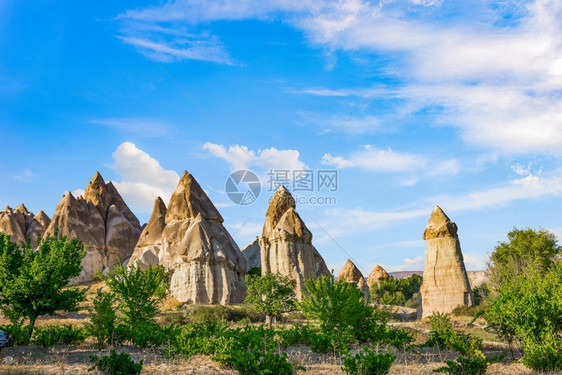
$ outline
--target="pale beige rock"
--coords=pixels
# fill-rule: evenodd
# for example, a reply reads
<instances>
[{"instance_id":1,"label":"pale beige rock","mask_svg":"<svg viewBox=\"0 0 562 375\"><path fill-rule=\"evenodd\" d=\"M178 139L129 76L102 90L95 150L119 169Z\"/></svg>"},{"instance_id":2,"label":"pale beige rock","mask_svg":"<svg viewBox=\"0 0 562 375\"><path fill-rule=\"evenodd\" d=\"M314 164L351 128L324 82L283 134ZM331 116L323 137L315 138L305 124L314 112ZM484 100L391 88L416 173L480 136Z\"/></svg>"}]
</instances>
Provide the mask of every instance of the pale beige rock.
<instances>
[{"instance_id":1,"label":"pale beige rock","mask_svg":"<svg viewBox=\"0 0 562 375\"><path fill-rule=\"evenodd\" d=\"M351 283L355 283L359 289L363 292L367 299L369 295L369 289L366 282L364 277L361 272L352 261L348 259L338 277L338 280L342 280Z\"/></svg>"},{"instance_id":2,"label":"pale beige rock","mask_svg":"<svg viewBox=\"0 0 562 375\"><path fill-rule=\"evenodd\" d=\"M367 282L369 289L373 288L373 286L380 283L380 281L384 280L389 278L389 275L380 265L376 265L371 272L368 277Z\"/></svg>"},{"instance_id":3,"label":"pale beige rock","mask_svg":"<svg viewBox=\"0 0 562 375\"><path fill-rule=\"evenodd\" d=\"M489 276L488 271L484 270L480 271L467 271L467 274L471 288L472 289L473 289L482 285L489 282Z\"/></svg>"},{"instance_id":4,"label":"pale beige rock","mask_svg":"<svg viewBox=\"0 0 562 375\"><path fill-rule=\"evenodd\" d=\"M0 211L0 231L10 235L12 241L22 244L29 240L31 248L35 249L37 246L37 242L47 227L50 220L46 214L42 211L40 211L35 215L27 210L24 204L22 204L13 209L7 206L5 211Z\"/></svg>"},{"instance_id":5,"label":"pale beige rock","mask_svg":"<svg viewBox=\"0 0 562 375\"><path fill-rule=\"evenodd\" d=\"M148 223L143 229L128 264L132 264L137 263L141 269L145 269L151 266L155 266L159 264L159 256L162 245L162 237L163 231L166 225L165 218L167 209L163 201L160 197L157 197L155 201L153 211Z\"/></svg>"},{"instance_id":6,"label":"pale beige rock","mask_svg":"<svg viewBox=\"0 0 562 375\"><path fill-rule=\"evenodd\" d=\"M181 302L200 304L229 304L240 303L244 300L246 292L244 277L247 270L247 264L243 254L222 224L223 218L192 175L185 171L170 201L167 210L160 198L156 200L153 213L138 242L129 264L138 264L141 268L160 264L166 268L170 275L170 295Z\"/></svg>"},{"instance_id":7,"label":"pale beige rock","mask_svg":"<svg viewBox=\"0 0 562 375\"><path fill-rule=\"evenodd\" d=\"M173 221L194 218L200 213L205 220L215 220L222 224L223 218L195 179L185 170L179 183L170 200L166 215L166 222L167 224Z\"/></svg>"},{"instance_id":8,"label":"pale beige rock","mask_svg":"<svg viewBox=\"0 0 562 375\"><path fill-rule=\"evenodd\" d=\"M314 255L314 259L317 277L319 277L322 275L331 275L331 271L330 271L321 255L317 249L313 246Z\"/></svg>"},{"instance_id":9,"label":"pale beige rock","mask_svg":"<svg viewBox=\"0 0 562 375\"><path fill-rule=\"evenodd\" d=\"M304 280L310 277L318 277L317 269L327 268L319 254L312 245L312 235L296 211L294 199L285 187L280 186L272 198L268 208L262 234L259 240L261 255L262 274L280 273L296 281L296 288L295 292L298 299L302 298L304 286Z\"/></svg>"},{"instance_id":10,"label":"pale beige rock","mask_svg":"<svg viewBox=\"0 0 562 375\"><path fill-rule=\"evenodd\" d=\"M261 267L261 251L259 243L259 237L256 237L254 241L247 245L241 250L247 262L248 271L255 267Z\"/></svg>"},{"instance_id":11,"label":"pale beige rock","mask_svg":"<svg viewBox=\"0 0 562 375\"><path fill-rule=\"evenodd\" d=\"M425 318L435 312L449 313L459 305L472 306L473 299L457 233L457 226L445 214L438 205L434 207L423 237L427 245L426 260L418 305L418 318Z\"/></svg>"},{"instance_id":12,"label":"pale beige rock","mask_svg":"<svg viewBox=\"0 0 562 375\"><path fill-rule=\"evenodd\" d=\"M83 269L81 275L71 281L75 284L91 281L95 272L110 269L117 264L119 259L123 260L130 257L140 234L141 228L137 218L131 212L111 182L106 183L97 171L86 189L83 197L76 198L69 192L65 194L56 209L52 219L43 236L52 235L58 232L59 236L66 236L81 240L87 248L87 254L82 263Z\"/></svg>"}]
</instances>

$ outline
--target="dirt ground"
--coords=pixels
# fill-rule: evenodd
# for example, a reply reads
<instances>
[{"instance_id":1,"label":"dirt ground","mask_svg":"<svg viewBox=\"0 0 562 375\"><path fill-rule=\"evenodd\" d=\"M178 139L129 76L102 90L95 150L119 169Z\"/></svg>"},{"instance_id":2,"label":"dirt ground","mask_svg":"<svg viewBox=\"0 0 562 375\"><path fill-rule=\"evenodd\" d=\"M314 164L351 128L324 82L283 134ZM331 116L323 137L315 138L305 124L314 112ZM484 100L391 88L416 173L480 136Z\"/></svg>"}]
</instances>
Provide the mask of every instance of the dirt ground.
<instances>
[{"instance_id":1,"label":"dirt ground","mask_svg":"<svg viewBox=\"0 0 562 375\"><path fill-rule=\"evenodd\" d=\"M35 346L30 346L7 348L0 352L0 375L45 375L74 374L78 375L95 374L97 372L88 372L89 355L106 355L107 351L99 351L88 345L84 344L79 346L58 345L47 349ZM122 347L117 349L118 352L127 351L135 361L143 360L144 364L143 374L153 374L157 375L172 374L212 374L221 375L238 374L234 370L220 366L209 358L204 356L194 356L187 360L179 359L168 360L164 358L159 351L149 350L142 350L135 347ZM433 374L432 370L444 366L444 360L456 358L456 354L448 351L441 351L431 348L423 348L417 353L396 352L398 357L391 369L390 375L407 374L414 375ZM296 365L303 366L307 371L299 371L299 374L326 375L333 375L342 374L341 367L341 359L328 354L320 354L311 352L310 348L305 346L296 346L287 349L289 360ZM500 363L491 365L487 373L501 375L535 374L516 361ZM499 350L488 350L487 355L497 354Z\"/></svg>"}]
</instances>

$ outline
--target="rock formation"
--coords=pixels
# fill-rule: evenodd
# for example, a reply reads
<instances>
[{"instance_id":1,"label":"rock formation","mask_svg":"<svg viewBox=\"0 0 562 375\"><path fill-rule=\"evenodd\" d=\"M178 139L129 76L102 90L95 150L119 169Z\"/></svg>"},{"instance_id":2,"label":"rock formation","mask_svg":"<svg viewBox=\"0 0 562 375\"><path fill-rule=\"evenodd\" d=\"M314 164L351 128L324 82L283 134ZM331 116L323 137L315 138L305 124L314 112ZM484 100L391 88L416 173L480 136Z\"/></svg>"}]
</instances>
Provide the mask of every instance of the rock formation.
<instances>
[{"instance_id":1,"label":"rock formation","mask_svg":"<svg viewBox=\"0 0 562 375\"><path fill-rule=\"evenodd\" d=\"M440 207L435 206L423 235L427 245L426 260L418 305L418 318L424 318L435 312L448 313L460 305L470 306L474 303L457 233L457 226L445 214Z\"/></svg>"},{"instance_id":2,"label":"rock formation","mask_svg":"<svg viewBox=\"0 0 562 375\"><path fill-rule=\"evenodd\" d=\"M29 240L31 248L36 248L38 241L42 236L50 222L49 218L42 210L35 214L29 212L23 203L14 209L13 209L8 206L4 211L0 211L0 231L10 235L12 241L17 243L22 244Z\"/></svg>"},{"instance_id":3,"label":"rock formation","mask_svg":"<svg viewBox=\"0 0 562 375\"><path fill-rule=\"evenodd\" d=\"M248 271L253 268L257 267L261 267L261 250L259 244L259 236L254 241L247 245L241 250L247 262Z\"/></svg>"},{"instance_id":4,"label":"rock formation","mask_svg":"<svg viewBox=\"0 0 562 375\"><path fill-rule=\"evenodd\" d=\"M95 272L112 268L119 260L123 261L130 257L140 234L141 228L139 221L127 206L118 192L111 182L106 183L97 171L86 189L83 197L76 198L69 192L64 194L56 209L52 219L43 236L58 234L81 240L89 248L82 262L83 269L80 275L71 282L80 283L91 281Z\"/></svg>"},{"instance_id":5,"label":"rock formation","mask_svg":"<svg viewBox=\"0 0 562 375\"><path fill-rule=\"evenodd\" d=\"M160 198L156 200L153 212L149 222L141 234L130 263L145 267L161 263L170 273L170 295L181 302L201 304L230 304L243 302L246 291L244 276L247 270L247 264L243 254L222 224L223 218L195 179L191 174L184 172L170 200L167 210Z\"/></svg>"},{"instance_id":6,"label":"rock formation","mask_svg":"<svg viewBox=\"0 0 562 375\"><path fill-rule=\"evenodd\" d=\"M363 292L367 299L369 295L369 288L361 272L352 261L348 259L338 277L338 280L343 280L350 283L355 283L359 289Z\"/></svg>"},{"instance_id":7,"label":"rock formation","mask_svg":"<svg viewBox=\"0 0 562 375\"><path fill-rule=\"evenodd\" d=\"M153 211L149 221L142 231L133 254L130 259L129 264L137 263L141 269L145 269L151 266L155 266L159 264L159 258L162 245L162 237L163 231L166 225L165 219L167 210L163 200L158 196L155 201Z\"/></svg>"},{"instance_id":8,"label":"rock formation","mask_svg":"<svg viewBox=\"0 0 562 375\"><path fill-rule=\"evenodd\" d=\"M296 281L296 298L302 298L304 279L311 277L318 277L320 273L325 272L327 268L322 258L312 245L312 234L295 210L295 202L288 190L281 185L272 198L268 207L262 234L259 240L261 255L262 274L275 273L280 273Z\"/></svg>"},{"instance_id":9,"label":"rock formation","mask_svg":"<svg viewBox=\"0 0 562 375\"><path fill-rule=\"evenodd\" d=\"M376 265L368 277L367 282L369 289L373 287L374 285L379 283L383 280L389 278L389 274L379 265Z\"/></svg>"}]
</instances>

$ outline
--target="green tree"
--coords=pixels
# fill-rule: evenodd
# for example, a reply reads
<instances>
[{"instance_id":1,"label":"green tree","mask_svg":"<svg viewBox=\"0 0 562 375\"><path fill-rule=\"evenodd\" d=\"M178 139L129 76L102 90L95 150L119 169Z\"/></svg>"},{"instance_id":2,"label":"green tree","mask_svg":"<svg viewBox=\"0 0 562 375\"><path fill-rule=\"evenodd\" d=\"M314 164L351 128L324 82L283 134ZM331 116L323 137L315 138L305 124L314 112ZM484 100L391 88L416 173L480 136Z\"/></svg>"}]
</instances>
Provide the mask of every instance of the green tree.
<instances>
[{"instance_id":1,"label":"green tree","mask_svg":"<svg viewBox=\"0 0 562 375\"><path fill-rule=\"evenodd\" d=\"M489 272L492 290L498 289L506 283L515 279L526 270L532 268L537 271L541 272L545 272L554 264L554 260L559 258L562 252L562 248L558 245L556 237L552 232L541 229L537 230L531 229L519 229L515 228L508 233L508 241L499 243L490 257Z\"/></svg>"},{"instance_id":2,"label":"green tree","mask_svg":"<svg viewBox=\"0 0 562 375\"><path fill-rule=\"evenodd\" d=\"M97 341L96 346L100 349L111 342L115 331L116 321L116 313L113 305L115 297L112 293L104 292L101 288L97 290L97 294L93 302L93 309L90 309L91 314L90 322L86 325L86 329L89 335L93 336Z\"/></svg>"},{"instance_id":3,"label":"green tree","mask_svg":"<svg viewBox=\"0 0 562 375\"><path fill-rule=\"evenodd\" d=\"M294 310L296 301L294 288L295 290L296 282L283 275L278 273L274 274L267 274L263 276L251 275L246 275L246 282L248 289L248 293L246 298L246 302L252 304L258 312L264 313L268 316L270 329L272 326L272 318L277 315Z\"/></svg>"},{"instance_id":4,"label":"green tree","mask_svg":"<svg viewBox=\"0 0 562 375\"><path fill-rule=\"evenodd\" d=\"M135 264L128 268L124 267L119 261L116 266L105 276L98 274L97 276L105 281L107 285L115 296L124 323L131 328L145 324L154 324L161 303L166 296L168 285L168 276L166 271L161 265L143 270Z\"/></svg>"},{"instance_id":5,"label":"green tree","mask_svg":"<svg viewBox=\"0 0 562 375\"><path fill-rule=\"evenodd\" d=\"M10 319L13 324L21 324L24 319L29 319L29 328L28 333L31 338L37 317L41 315L51 315L58 311L77 311L78 303L84 300L85 290L81 291L77 288L68 286L70 279L79 276L82 268L81 262L86 253L83 244L77 240L72 240L66 237L49 237L39 242L37 251L32 250L27 243L21 247L11 242L10 236L0 233L0 309L4 315Z\"/></svg>"},{"instance_id":6,"label":"green tree","mask_svg":"<svg viewBox=\"0 0 562 375\"><path fill-rule=\"evenodd\" d=\"M356 338L360 339L371 334L373 329L379 326L378 322L379 318L375 312L374 307L369 306L368 301L364 297L363 292L359 289L355 283L349 283L343 280L337 280L331 275L324 275L319 278L310 278L305 281L305 285L307 293L303 298L299 306L307 318L312 319L316 319L320 322L322 330L332 332L336 335L344 336L351 332Z\"/></svg>"},{"instance_id":7,"label":"green tree","mask_svg":"<svg viewBox=\"0 0 562 375\"><path fill-rule=\"evenodd\" d=\"M511 344L514 341L519 343L524 352L523 363L535 370L562 370L562 306L562 262L558 261L546 271L532 267L521 272L516 278L506 282L497 289L497 293L490 305L485 311L484 316L490 327Z\"/></svg>"}]
</instances>

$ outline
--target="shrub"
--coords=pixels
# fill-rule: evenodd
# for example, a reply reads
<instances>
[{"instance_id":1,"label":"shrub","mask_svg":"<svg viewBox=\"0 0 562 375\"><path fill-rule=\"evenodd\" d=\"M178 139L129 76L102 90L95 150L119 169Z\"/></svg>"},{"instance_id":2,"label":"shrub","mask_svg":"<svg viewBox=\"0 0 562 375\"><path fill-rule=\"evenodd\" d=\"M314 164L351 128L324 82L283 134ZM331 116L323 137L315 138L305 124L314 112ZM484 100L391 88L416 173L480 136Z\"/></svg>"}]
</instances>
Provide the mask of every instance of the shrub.
<instances>
[{"instance_id":1,"label":"shrub","mask_svg":"<svg viewBox=\"0 0 562 375\"><path fill-rule=\"evenodd\" d=\"M48 347L58 344L68 344L66 345L78 344L84 341L86 337L86 333L85 329L75 327L71 325L52 325L44 327L37 328L33 335L32 342L37 345Z\"/></svg>"},{"instance_id":2,"label":"shrub","mask_svg":"<svg viewBox=\"0 0 562 375\"><path fill-rule=\"evenodd\" d=\"M554 334L542 338L539 342L532 340L525 342L524 347L524 354L522 361L525 366L536 371L547 371L558 372L562 371L562 339Z\"/></svg>"},{"instance_id":3,"label":"shrub","mask_svg":"<svg viewBox=\"0 0 562 375\"><path fill-rule=\"evenodd\" d=\"M447 366L434 370L434 372L448 373L452 375L483 375L486 373L488 365L488 361L486 358L478 357L468 357L460 356L454 361L450 360L446 360L445 362Z\"/></svg>"},{"instance_id":4,"label":"shrub","mask_svg":"<svg viewBox=\"0 0 562 375\"><path fill-rule=\"evenodd\" d=\"M445 348L456 351L466 356L473 356L483 358L485 357L481 350L482 339L472 336L469 334L463 334L454 330L450 321L446 314L436 313L429 317L429 321L431 329L430 333L430 337L424 346L436 346L440 348Z\"/></svg>"},{"instance_id":5,"label":"shrub","mask_svg":"<svg viewBox=\"0 0 562 375\"><path fill-rule=\"evenodd\" d=\"M13 344L17 346L22 345L28 345L30 342L29 331L30 327L17 324L9 324L11 325L0 326L0 330L6 332L11 336L13 340Z\"/></svg>"},{"instance_id":6,"label":"shrub","mask_svg":"<svg viewBox=\"0 0 562 375\"><path fill-rule=\"evenodd\" d=\"M223 322L206 322L189 324L181 328L172 348L173 353L189 357L196 354L210 355L212 359L221 363L233 366L241 374L254 374L258 375L273 374L279 374L284 375L293 373L293 367L287 360L286 353L280 354L276 351L275 331L266 328L262 325L257 327L249 326L243 328L231 329Z\"/></svg>"},{"instance_id":7,"label":"shrub","mask_svg":"<svg viewBox=\"0 0 562 375\"><path fill-rule=\"evenodd\" d=\"M134 327L130 333L133 343L142 348L155 347L160 347L165 344L170 345L175 339L179 331L179 329L173 324L164 327L157 324L146 323L144 324L140 324Z\"/></svg>"},{"instance_id":8,"label":"shrub","mask_svg":"<svg viewBox=\"0 0 562 375\"><path fill-rule=\"evenodd\" d=\"M143 363L142 359L138 364L134 362L128 353L124 352L118 354L112 349L109 356L99 357L95 355L90 355L90 360L93 364L89 371L97 370L106 375L137 375L141 373L143 367Z\"/></svg>"},{"instance_id":9,"label":"shrub","mask_svg":"<svg viewBox=\"0 0 562 375\"><path fill-rule=\"evenodd\" d=\"M472 289L475 307L480 305L486 300L490 293L490 287L485 283L482 284Z\"/></svg>"},{"instance_id":10,"label":"shrub","mask_svg":"<svg viewBox=\"0 0 562 375\"><path fill-rule=\"evenodd\" d=\"M407 305L414 308L417 306L418 293L422 282L422 277L415 274L407 278L399 279L392 277L379 281L381 282L374 285L371 290L371 298L377 303L389 305L398 305L403 306Z\"/></svg>"},{"instance_id":11,"label":"shrub","mask_svg":"<svg viewBox=\"0 0 562 375\"><path fill-rule=\"evenodd\" d=\"M168 276L165 270L161 265L142 270L137 263L128 268L124 267L119 261L116 267L105 276L98 274L97 276L105 281L107 285L115 296L117 301L123 322L132 329L139 324L155 323L155 319L159 311L159 307L162 301L166 296L166 292L168 287L167 278Z\"/></svg>"},{"instance_id":12,"label":"shrub","mask_svg":"<svg viewBox=\"0 0 562 375\"><path fill-rule=\"evenodd\" d=\"M100 349L104 347L108 344L113 344L115 339L115 335L116 315L114 307L114 294L102 291L101 288L97 290L97 294L93 302L93 309L90 309L91 317L90 322L86 324L86 330L88 334L96 339L96 347Z\"/></svg>"},{"instance_id":13,"label":"shrub","mask_svg":"<svg viewBox=\"0 0 562 375\"><path fill-rule=\"evenodd\" d=\"M378 350L374 350L365 346L362 352L357 353L355 356L347 356L343 361L342 371L347 374L360 375L384 375L388 373L396 357L389 352L383 353L378 352Z\"/></svg>"},{"instance_id":14,"label":"shrub","mask_svg":"<svg viewBox=\"0 0 562 375\"><path fill-rule=\"evenodd\" d=\"M305 281L307 295L304 296L299 306L308 319L317 319L320 323L322 329L327 332L333 332L337 335L347 335L350 331L356 339L362 341L370 340L378 332L383 325L382 321L386 316L369 305L362 292L354 283L348 283L342 280L335 280L333 276L324 276L316 279L310 278Z\"/></svg>"}]
</instances>

